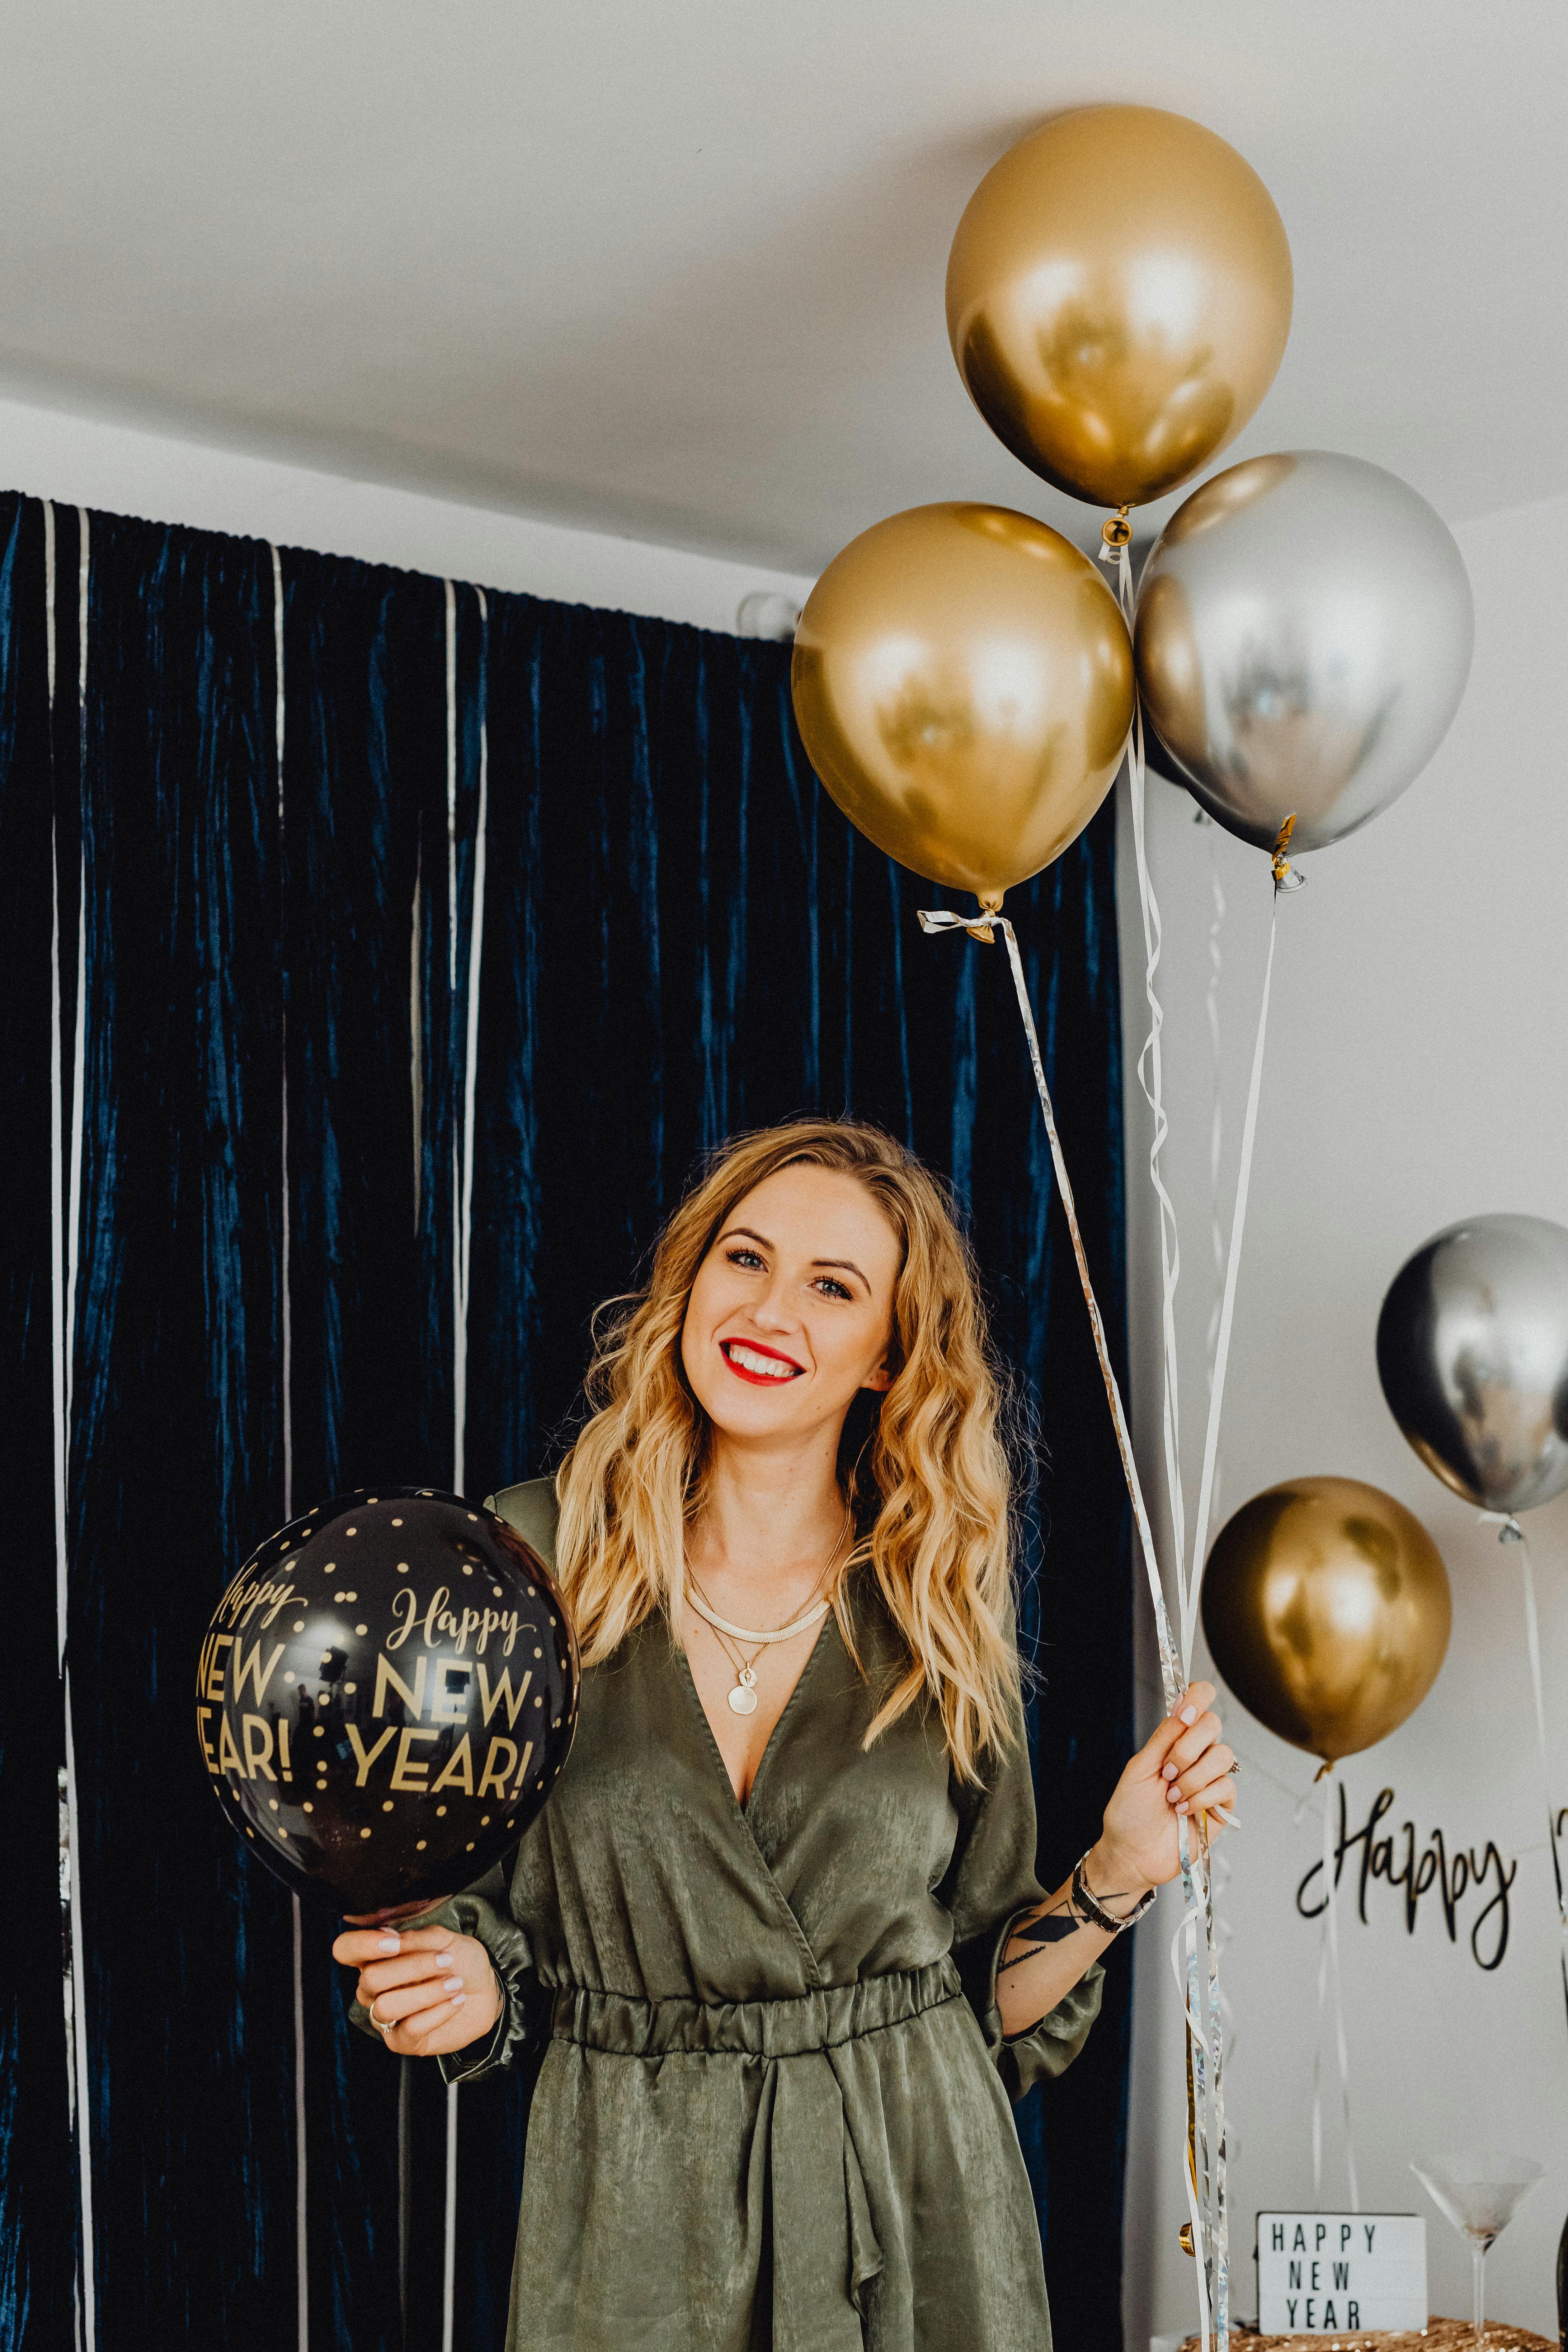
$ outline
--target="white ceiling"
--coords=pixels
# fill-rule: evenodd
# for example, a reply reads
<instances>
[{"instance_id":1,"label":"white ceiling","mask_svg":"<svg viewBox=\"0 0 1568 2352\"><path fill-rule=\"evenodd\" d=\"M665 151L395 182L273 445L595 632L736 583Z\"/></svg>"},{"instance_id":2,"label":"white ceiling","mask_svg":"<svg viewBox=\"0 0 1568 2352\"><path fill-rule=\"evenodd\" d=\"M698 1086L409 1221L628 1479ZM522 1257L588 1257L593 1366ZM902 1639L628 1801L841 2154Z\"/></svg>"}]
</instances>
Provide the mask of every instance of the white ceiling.
<instances>
[{"instance_id":1,"label":"white ceiling","mask_svg":"<svg viewBox=\"0 0 1568 2352\"><path fill-rule=\"evenodd\" d=\"M1437 0L58 0L7 11L0 101L0 381L20 394L353 474L809 572L880 514L943 495L1022 505L1086 539L1096 518L1038 484L993 441L963 394L944 339L942 280L952 226L983 171L1041 115L1073 102L1120 97L1189 112L1237 144L1271 187L1294 247L1297 297L1292 339L1276 385L1232 456L1292 445L1340 447L1392 467L1455 520L1568 489L1567 179L1563 132L1568 16L1560 0L1517 0L1491 11Z\"/></svg>"}]
</instances>

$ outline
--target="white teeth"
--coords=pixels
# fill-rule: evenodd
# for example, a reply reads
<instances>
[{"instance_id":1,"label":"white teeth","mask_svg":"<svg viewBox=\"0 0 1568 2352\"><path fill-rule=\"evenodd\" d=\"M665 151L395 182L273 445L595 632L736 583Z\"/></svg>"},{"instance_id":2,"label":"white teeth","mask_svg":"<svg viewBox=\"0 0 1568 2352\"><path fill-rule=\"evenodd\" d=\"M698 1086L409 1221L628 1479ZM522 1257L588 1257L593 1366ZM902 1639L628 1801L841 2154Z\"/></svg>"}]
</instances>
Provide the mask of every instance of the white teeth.
<instances>
[{"instance_id":1,"label":"white teeth","mask_svg":"<svg viewBox=\"0 0 1568 2352\"><path fill-rule=\"evenodd\" d=\"M731 1360L746 1370L770 1378L787 1379L794 1376L795 1368L773 1358L763 1355L742 1343L731 1341L725 1344Z\"/></svg>"}]
</instances>

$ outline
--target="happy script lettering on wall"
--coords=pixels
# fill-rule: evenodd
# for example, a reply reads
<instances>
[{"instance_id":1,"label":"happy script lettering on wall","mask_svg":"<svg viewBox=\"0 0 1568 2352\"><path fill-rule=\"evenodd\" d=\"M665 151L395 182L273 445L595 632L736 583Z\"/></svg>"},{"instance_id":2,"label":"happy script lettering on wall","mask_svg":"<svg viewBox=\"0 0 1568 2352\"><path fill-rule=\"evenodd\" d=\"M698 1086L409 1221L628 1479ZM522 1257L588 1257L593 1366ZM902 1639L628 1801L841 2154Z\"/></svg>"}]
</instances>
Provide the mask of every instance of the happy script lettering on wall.
<instances>
[{"instance_id":1,"label":"happy script lettering on wall","mask_svg":"<svg viewBox=\"0 0 1568 2352\"><path fill-rule=\"evenodd\" d=\"M1362 1924L1369 1924L1366 1899L1373 1880L1402 1890L1406 1931L1414 1936L1422 1898L1435 1894L1450 1943L1458 1943L1460 1905L1472 1895L1492 1892L1468 1926L1468 1944L1478 1967L1489 1972L1500 1967L1508 1948L1510 1922L1510 1892L1518 1870L1517 1859L1506 1862L1495 1842L1488 1840L1479 1856L1474 1846L1449 1848L1442 1829L1434 1829L1418 1853L1415 1824L1407 1819L1397 1832L1379 1832L1395 1803L1395 1792L1387 1787L1379 1791L1359 1830L1349 1831L1347 1793L1343 1782L1338 1783L1339 1825L1334 1858L1334 1887L1338 1890L1348 1858L1358 1852L1356 1906ZM1295 1894L1298 1911L1306 1919L1319 1918L1326 1906L1327 1893L1321 1884L1323 1866L1321 1858L1305 1873ZM1317 1881L1316 1900L1308 1898Z\"/></svg>"}]
</instances>

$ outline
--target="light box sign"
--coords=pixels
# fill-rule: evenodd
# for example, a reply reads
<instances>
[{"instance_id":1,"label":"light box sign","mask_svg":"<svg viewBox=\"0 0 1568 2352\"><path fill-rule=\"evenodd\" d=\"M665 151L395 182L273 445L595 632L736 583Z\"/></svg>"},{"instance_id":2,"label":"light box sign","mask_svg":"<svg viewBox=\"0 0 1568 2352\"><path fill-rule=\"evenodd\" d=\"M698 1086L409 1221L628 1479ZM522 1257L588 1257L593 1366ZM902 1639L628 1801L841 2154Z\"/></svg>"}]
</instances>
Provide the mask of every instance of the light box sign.
<instances>
[{"instance_id":1,"label":"light box sign","mask_svg":"<svg viewBox=\"0 0 1568 2352\"><path fill-rule=\"evenodd\" d=\"M1423 2330L1427 2323L1426 2221L1420 2215L1264 2211L1258 2214L1258 2329L1264 2335L1342 2335L1352 2331Z\"/></svg>"}]
</instances>

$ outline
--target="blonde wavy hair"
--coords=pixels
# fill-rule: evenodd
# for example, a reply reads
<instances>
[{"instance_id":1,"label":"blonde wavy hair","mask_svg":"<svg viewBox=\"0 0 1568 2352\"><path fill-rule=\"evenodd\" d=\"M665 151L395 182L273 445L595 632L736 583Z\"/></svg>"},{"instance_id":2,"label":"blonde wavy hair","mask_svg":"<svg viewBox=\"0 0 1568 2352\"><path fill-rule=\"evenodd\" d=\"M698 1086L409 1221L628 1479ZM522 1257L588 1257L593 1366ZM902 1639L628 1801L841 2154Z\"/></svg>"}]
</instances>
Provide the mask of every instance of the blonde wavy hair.
<instances>
[{"instance_id":1,"label":"blonde wavy hair","mask_svg":"<svg viewBox=\"0 0 1568 2352\"><path fill-rule=\"evenodd\" d=\"M585 1389L590 1413L556 1475L558 1575L571 1609L584 1665L607 1658L630 1631L660 1608L679 1638L686 1533L704 1505L711 1428L683 1372L679 1341L698 1268L742 1197L780 1169L803 1164L841 1172L860 1182L884 1213L902 1248L892 1307L891 1383L881 1395L864 1391L850 1407L839 1449L839 1473L858 1538L835 1594L836 1615L847 1650L860 1665L847 1596L848 1567L868 1566L906 1652L907 1666L868 1729L867 1747L923 1696L938 1711L952 1768L963 1781L976 1782L984 1752L1005 1750L1018 1735L1019 1667L1008 1624L1013 1482L1002 1423L1007 1393L989 1343L974 1263L943 1188L913 1155L879 1129L858 1121L806 1118L730 1139L710 1159L658 1238L646 1289L600 1308Z\"/></svg>"}]
</instances>

